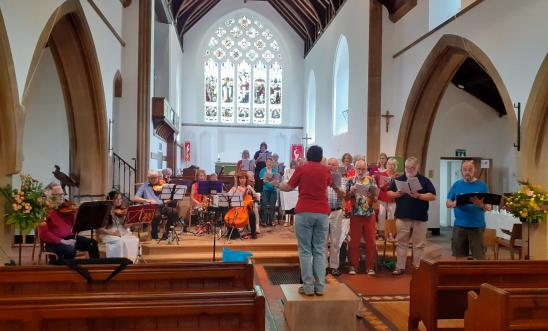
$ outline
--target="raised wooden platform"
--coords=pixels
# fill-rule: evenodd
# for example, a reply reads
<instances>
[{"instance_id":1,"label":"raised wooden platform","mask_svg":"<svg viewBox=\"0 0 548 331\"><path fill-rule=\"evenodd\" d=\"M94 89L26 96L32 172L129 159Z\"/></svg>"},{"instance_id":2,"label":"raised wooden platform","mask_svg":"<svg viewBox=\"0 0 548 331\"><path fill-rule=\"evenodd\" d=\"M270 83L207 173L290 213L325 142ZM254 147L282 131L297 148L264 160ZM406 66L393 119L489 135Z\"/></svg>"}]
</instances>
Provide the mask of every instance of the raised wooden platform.
<instances>
[{"instance_id":1,"label":"raised wooden platform","mask_svg":"<svg viewBox=\"0 0 548 331\"><path fill-rule=\"evenodd\" d=\"M284 315L290 331L304 331L308 330L323 331L329 331L333 330L342 331L356 331L356 314L358 307L359 299L349 287L342 283L333 282L327 284L324 295L322 296L306 296L298 293L299 284L292 284L280 285L283 293Z\"/></svg>"},{"instance_id":2,"label":"raised wooden platform","mask_svg":"<svg viewBox=\"0 0 548 331\"><path fill-rule=\"evenodd\" d=\"M225 247L235 250L239 250L248 251L253 253L253 261L260 264L265 263L298 263L297 243L293 232L287 228L280 226L272 228L261 228L262 231L257 240L247 239L243 240L239 239L228 241L224 238L216 241L216 260L222 260L222 249ZM146 263L167 262L179 262L183 261L188 262L212 261L213 253L213 240L212 236L196 236L186 233L180 237L179 246L175 243L168 244L165 240L159 243L155 241L143 242L142 249L143 258Z\"/></svg>"}]
</instances>

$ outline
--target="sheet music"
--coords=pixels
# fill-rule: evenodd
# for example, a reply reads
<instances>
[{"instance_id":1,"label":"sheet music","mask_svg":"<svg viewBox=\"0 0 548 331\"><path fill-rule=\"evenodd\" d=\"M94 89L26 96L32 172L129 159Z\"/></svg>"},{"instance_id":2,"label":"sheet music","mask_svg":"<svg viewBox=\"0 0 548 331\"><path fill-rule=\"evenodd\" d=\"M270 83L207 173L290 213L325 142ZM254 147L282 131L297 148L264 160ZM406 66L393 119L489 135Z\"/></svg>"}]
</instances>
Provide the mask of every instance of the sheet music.
<instances>
[{"instance_id":1,"label":"sheet music","mask_svg":"<svg viewBox=\"0 0 548 331\"><path fill-rule=\"evenodd\" d=\"M392 179L390 177L384 176L380 176L380 183L381 185L385 185L390 183Z\"/></svg>"},{"instance_id":2,"label":"sheet music","mask_svg":"<svg viewBox=\"0 0 548 331\"><path fill-rule=\"evenodd\" d=\"M410 190L413 191L417 192L423 189L422 185L420 183L419 179L416 177L412 177L407 180Z\"/></svg>"},{"instance_id":3,"label":"sheet music","mask_svg":"<svg viewBox=\"0 0 548 331\"><path fill-rule=\"evenodd\" d=\"M218 204L219 207L239 207L243 206L243 193L240 193L237 192L233 193L223 193L218 195L219 199Z\"/></svg>"},{"instance_id":4,"label":"sheet music","mask_svg":"<svg viewBox=\"0 0 548 331\"><path fill-rule=\"evenodd\" d=\"M359 183L355 184L356 192L356 194L358 194L364 196L376 196L377 194L377 188L373 186L365 185Z\"/></svg>"},{"instance_id":5,"label":"sheet music","mask_svg":"<svg viewBox=\"0 0 548 331\"><path fill-rule=\"evenodd\" d=\"M412 193L411 192L409 185L407 181L403 181L395 180L396 188L397 186L397 191L408 194Z\"/></svg>"},{"instance_id":6,"label":"sheet music","mask_svg":"<svg viewBox=\"0 0 548 331\"><path fill-rule=\"evenodd\" d=\"M272 156L270 152L262 152L264 153L259 153L259 155L256 161L259 162L264 161L262 162L266 162L267 158Z\"/></svg>"},{"instance_id":7,"label":"sheet music","mask_svg":"<svg viewBox=\"0 0 548 331\"><path fill-rule=\"evenodd\" d=\"M412 177L407 180L408 181L403 181L395 180L396 185L398 191L409 194L413 191L417 192L423 189L422 184L421 186L420 182L417 177Z\"/></svg>"},{"instance_id":8,"label":"sheet music","mask_svg":"<svg viewBox=\"0 0 548 331\"><path fill-rule=\"evenodd\" d=\"M342 184L342 175L338 172L332 172L331 174L333 185L340 188Z\"/></svg>"}]
</instances>

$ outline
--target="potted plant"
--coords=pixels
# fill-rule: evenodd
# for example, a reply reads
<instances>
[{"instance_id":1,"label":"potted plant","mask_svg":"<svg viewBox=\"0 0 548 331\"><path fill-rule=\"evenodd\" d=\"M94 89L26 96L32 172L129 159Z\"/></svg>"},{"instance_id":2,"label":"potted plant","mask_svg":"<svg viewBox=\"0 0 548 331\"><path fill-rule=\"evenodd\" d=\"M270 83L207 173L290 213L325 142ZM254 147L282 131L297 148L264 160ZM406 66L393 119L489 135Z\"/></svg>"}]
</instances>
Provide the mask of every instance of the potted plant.
<instances>
[{"instance_id":1,"label":"potted plant","mask_svg":"<svg viewBox=\"0 0 548 331\"><path fill-rule=\"evenodd\" d=\"M520 182L521 187L517 192L513 192L510 196L505 198L504 208L524 223L536 223L543 220L548 213L548 192L544 191L539 185L533 185L528 182Z\"/></svg>"},{"instance_id":2,"label":"potted plant","mask_svg":"<svg viewBox=\"0 0 548 331\"><path fill-rule=\"evenodd\" d=\"M6 206L5 223L14 225L15 227L23 237L44 221L47 214L47 199L45 198L43 185L34 179L29 175L20 175L21 181L20 189L14 189L10 184L0 189L7 201ZM18 262L21 266L22 242L19 242L19 258Z\"/></svg>"}]
</instances>

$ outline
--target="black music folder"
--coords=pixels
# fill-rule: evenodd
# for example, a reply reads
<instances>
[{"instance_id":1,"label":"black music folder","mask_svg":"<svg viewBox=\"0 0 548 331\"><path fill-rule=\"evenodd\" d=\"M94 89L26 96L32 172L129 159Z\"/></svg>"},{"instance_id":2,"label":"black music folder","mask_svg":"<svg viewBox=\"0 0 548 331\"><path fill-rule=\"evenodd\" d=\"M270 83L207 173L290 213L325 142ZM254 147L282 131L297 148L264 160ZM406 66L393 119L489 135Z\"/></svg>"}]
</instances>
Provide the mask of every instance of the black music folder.
<instances>
[{"instance_id":1,"label":"black music folder","mask_svg":"<svg viewBox=\"0 0 548 331\"><path fill-rule=\"evenodd\" d=\"M468 193L464 194L461 194L457 195L457 207L469 204L473 204L470 202L470 198L475 197L479 199L483 198L483 202L486 204L496 205L500 205L502 196L497 194L487 193Z\"/></svg>"}]
</instances>

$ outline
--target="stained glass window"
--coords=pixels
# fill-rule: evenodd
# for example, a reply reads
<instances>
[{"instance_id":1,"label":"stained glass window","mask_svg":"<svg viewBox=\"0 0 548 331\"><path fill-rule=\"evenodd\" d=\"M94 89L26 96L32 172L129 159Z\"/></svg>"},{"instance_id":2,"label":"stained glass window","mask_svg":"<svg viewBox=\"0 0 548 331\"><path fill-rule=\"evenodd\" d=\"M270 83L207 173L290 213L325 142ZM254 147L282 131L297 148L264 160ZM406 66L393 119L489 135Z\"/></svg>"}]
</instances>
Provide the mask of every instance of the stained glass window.
<instances>
[{"instance_id":1,"label":"stained glass window","mask_svg":"<svg viewBox=\"0 0 548 331\"><path fill-rule=\"evenodd\" d=\"M278 125L282 124L283 59L277 37L263 22L249 15L240 15L225 20L216 26L209 38L204 51L204 68L205 80L204 107L205 121L226 124L252 124L261 125L265 124Z\"/></svg>"}]
</instances>

